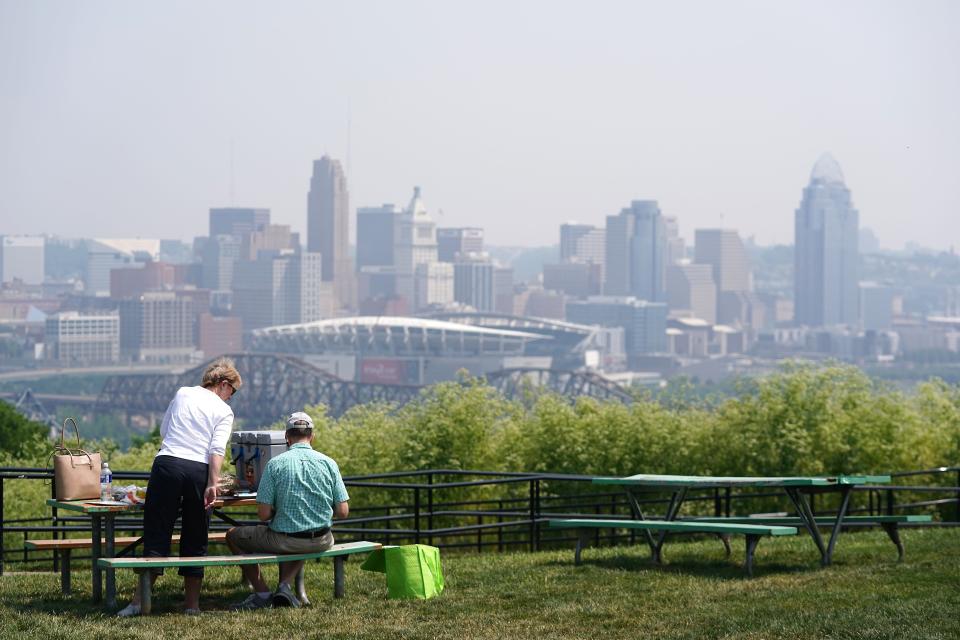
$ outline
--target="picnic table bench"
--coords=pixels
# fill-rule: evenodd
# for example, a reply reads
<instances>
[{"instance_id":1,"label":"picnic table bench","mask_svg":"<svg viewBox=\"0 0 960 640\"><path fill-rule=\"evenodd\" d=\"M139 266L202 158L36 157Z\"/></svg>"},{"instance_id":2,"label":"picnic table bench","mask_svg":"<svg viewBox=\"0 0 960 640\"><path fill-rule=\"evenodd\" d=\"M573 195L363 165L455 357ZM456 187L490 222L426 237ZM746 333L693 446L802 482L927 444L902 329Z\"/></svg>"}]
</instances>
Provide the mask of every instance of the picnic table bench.
<instances>
[{"instance_id":1,"label":"picnic table bench","mask_svg":"<svg viewBox=\"0 0 960 640\"><path fill-rule=\"evenodd\" d=\"M548 524L549 528L559 529L574 528L578 530L578 537L575 550L575 565L581 564L581 552L589 537L590 530L601 528L619 528L641 530L645 532L654 563L662 563L662 539L667 532L711 533L725 535L740 534L746 537L746 548L745 569L748 576L752 576L754 553L760 538L764 536L779 536L796 535L798 531L797 527L756 523L758 524L702 521L691 521L600 519L570 518L572 519L549 519ZM660 541L654 541L651 531L661 531ZM729 555L729 545L727 551Z\"/></svg>"},{"instance_id":2,"label":"picnic table bench","mask_svg":"<svg viewBox=\"0 0 960 640\"><path fill-rule=\"evenodd\" d=\"M91 518L92 535L90 539L93 602L100 602L106 592L106 605L109 609L115 606L115 578L113 569L106 569L104 581L101 573L102 569L98 562L101 557L115 557L116 534L115 518L130 512L141 511L142 504L135 505L118 503L105 504L97 500L69 500L47 499L46 504L54 510L64 510L78 513ZM221 510L224 506L254 506L256 502L254 498L224 496L217 499L214 504L213 515L233 526L237 526L237 522L225 515ZM129 546L120 553L130 550L133 546Z\"/></svg>"},{"instance_id":3,"label":"picnic table bench","mask_svg":"<svg viewBox=\"0 0 960 640\"><path fill-rule=\"evenodd\" d=\"M64 595L69 595L71 591L71 552L76 549L88 549L92 550L94 545L93 538L37 539L29 539L24 542L25 549L39 551L57 551L61 553L60 568L61 590ZM123 546L121 555L135 548L141 541L143 537L135 536L114 537L114 543ZM208 543L224 543L226 538L226 532L209 532L208 537ZM180 534L175 534L170 541L174 544L179 544ZM105 545L105 541L101 539L101 545Z\"/></svg>"},{"instance_id":4,"label":"picnic table bench","mask_svg":"<svg viewBox=\"0 0 960 640\"><path fill-rule=\"evenodd\" d=\"M253 554L193 557L153 557L137 558L131 557L99 558L98 565L104 569L132 569L139 574L141 602L141 612L146 615L150 613L152 604L150 569L192 566L229 566L259 564L276 564L284 562L325 558L332 558L334 563L334 598L342 598L345 593L344 566L346 560L351 554L366 553L381 548L382 544L366 541L337 544L323 552L300 554ZM298 580L298 596L305 604L309 604L302 582Z\"/></svg>"},{"instance_id":5,"label":"picnic table bench","mask_svg":"<svg viewBox=\"0 0 960 640\"><path fill-rule=\"evenodd\" d=\"M898 550L898 561L902 561L905 554L904 546L899 534L899 525L903 523L928 523L932 521L932 515L876 515L848 516L843 517L842 526L881 526ZM802 518L795 516L779 516L754 515L738 517L699 517L682 519L683 521L737 523L752 524L795 525L804 526L805 522ZM833 516L818 516L813 519L817 526L832 526L837 518Z\"/></svg>"}]
</instances>

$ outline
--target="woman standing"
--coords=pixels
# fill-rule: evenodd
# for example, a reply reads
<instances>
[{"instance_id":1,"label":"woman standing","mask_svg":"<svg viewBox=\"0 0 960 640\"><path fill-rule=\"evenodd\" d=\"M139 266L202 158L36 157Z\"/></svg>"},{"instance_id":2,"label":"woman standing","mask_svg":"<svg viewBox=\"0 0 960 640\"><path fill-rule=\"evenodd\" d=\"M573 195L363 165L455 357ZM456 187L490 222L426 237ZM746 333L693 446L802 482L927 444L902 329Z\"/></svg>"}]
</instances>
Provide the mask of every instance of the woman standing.
<instances>
[{"instance_id":1,"label":"woman standing","mask_svg":"<svg viewBox=\"0 0 960 640\"><path fill-rule=\"evenodd\" d=\"M203 375L201 386L180 388L166 410L161 427L161 447L152 465L144 509L144 557L162 557L170 555L171 540L178 511L181 517L180 556L202 556L206 554L210 508L217 497L217 486L234 415L227 403L243 384L232 360L221 358L209 365ZM203 576L203 567L181 567L178 573L184 577L184 613L199 614L199 597ZM117 614L122 617L140 615L139 586L131 603ZM162 569L155 569L152 580L162 573Z\"/></svg>"}]
</instances>

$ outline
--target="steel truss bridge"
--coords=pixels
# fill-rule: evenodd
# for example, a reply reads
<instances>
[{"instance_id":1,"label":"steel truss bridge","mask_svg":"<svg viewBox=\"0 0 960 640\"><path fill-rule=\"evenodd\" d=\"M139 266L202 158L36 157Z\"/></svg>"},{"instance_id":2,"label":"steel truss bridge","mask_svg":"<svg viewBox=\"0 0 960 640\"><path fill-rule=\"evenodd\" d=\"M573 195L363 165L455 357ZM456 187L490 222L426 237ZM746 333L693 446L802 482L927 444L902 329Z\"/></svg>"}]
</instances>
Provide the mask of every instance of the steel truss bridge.
<instances>
[{"instance_id":1,"label":"steel truss bridge","mask_svg":"<svg viewBox=\"0 0 960 640\"><path fill-rule=\"evenodd\" d=\"M309 405L324 404L330 416L338 417L354 406L372 402L402 405L416 398L424 387L412 385L391 385L345 381L290 355L241 353L229 355L243 376L243 387L230 402L236 417L250 426L270 424L281 420L291 412ZM179 386L198 386L208 362L181 374L157 374L113 376L108 378L97 400L96 411L124 411L130 414L162 414ZM586 396L630 402L630 395L618 385L596 374L540 369L508 369L486 375L488 383L509 398L525 399L538 390L546 389L569 397Z\"/></svg>"}]
</instances>

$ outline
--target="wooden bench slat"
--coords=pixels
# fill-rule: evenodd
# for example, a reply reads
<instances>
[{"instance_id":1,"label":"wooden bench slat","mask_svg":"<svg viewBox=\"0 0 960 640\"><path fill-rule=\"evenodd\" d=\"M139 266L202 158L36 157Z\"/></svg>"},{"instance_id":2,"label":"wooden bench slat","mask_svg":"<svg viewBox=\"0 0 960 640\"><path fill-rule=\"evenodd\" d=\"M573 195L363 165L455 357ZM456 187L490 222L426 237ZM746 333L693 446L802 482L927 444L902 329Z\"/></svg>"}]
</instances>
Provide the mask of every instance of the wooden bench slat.
<instances>
[{"instance_id":1,"label":"wooden bench slat","mask_svg":"<svg viewBox=\"0 0 960 640\"><path fill-rule=\"evenodd\" d=\"M55 550L78 549L92 548L93 544L92 538L70 538L66 539L26 540L24 544L27 549L36 550ZM129 536L115 538L115 545L120 546L128 545L138 541L141 537ZM211 532L208 536L208 542L224 542L226 538L226 532ZM180 540L180 534L175 534L171 540L173 544L178 544ZM102 539L101 544L106 544Z\"/></svg>"},{"instance_id":2,"label":"wooden bench slat","mask_svg":"<svg viewBox=\"0 0 960 640\"><path fill-rule=\"evenodd\" d=\"M795 527L774 525L729 523L705 521L626 520L581 519L549 519L549 528L613 528L644 529L658 531L684 531L710 533L723 533L753 535L769 535L773 536L796 535L799 530Z\"/></svg>"},{"instance_id":3,"label":"wooden bench slat","mask_svg":"<svg viewBox=\"0 0 960 640\"><path fill-rule=\"evenodd\" d=\"M373 551L383 546L379 543L361 541L338 544L323 552L300 554L252 554L194 557L102 558L98 560L98 565L104 568L131 568L135 569L152 568L164 568L190 566L232 566L250 564L266 564L340 556Z\"/></svg>"}]
</instances>

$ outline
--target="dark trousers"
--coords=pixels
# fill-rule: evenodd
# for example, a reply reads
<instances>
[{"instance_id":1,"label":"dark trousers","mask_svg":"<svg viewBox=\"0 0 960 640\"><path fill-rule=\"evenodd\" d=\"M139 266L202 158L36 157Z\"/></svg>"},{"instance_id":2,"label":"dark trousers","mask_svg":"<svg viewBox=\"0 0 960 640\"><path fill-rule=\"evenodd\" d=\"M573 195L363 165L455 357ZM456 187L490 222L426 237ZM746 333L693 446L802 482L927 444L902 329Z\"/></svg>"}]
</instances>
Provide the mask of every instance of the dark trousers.
<instances>
[{"instance_id":1,"label":"dark trousers","mask_svg":"<svg viewBox=\"0 0 960 640\"><path fill-rule=\"evenodd\" d=\"M180 556L206 556L210 515L204 507L203 495L207 484L208 464L167 456L158 456L154 459L149 480L144 508L144 534L143 541L144 557L170 556L171 540L179 511L181 516ZM203 567L180 567L178 573L183 576L203 577Z\"/></svg>"}]
</instances>

